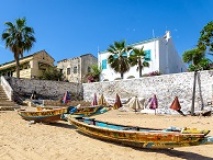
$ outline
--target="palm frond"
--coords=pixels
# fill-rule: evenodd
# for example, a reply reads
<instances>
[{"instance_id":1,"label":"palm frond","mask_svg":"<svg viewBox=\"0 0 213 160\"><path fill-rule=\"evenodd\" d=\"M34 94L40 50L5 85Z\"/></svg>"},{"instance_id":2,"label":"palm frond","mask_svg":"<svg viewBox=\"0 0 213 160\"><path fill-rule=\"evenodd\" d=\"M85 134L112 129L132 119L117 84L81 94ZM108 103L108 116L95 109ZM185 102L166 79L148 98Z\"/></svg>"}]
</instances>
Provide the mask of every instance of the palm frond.
<instances>
[{"instance_id":1,"label":"palm frond","mask_svg":"<svg viewBox=\"0 0 213 160\"><path fill-rule=\"evenodd\" d=\"M22 57L25 50L29 50L32 48L33 44L36 40L34 36L34 32L33 28L26 26L26 19L24 18L20 18L16 20L14 24L11 22L5 22L6 28L2 34L2 39L3 41L4 39L6 48L11 48L9 49L13 52L17 65L20 64L18 63L20 54ZM19 79L19 72L18 68L20 68L17 66L17 76Z\"/></svg>"},{"instance_id":2,"label":"palm frond","mask_svg":"<svg viewBox=\"0 0 213 160\"><path fill-rule=\"evenodd\" d=\"M150 66L149 62L145 61L144 60L142 65L145 67L149 67Z\"/></svg>"},{"instance_id":3,"label":"palm frond","mask_svg":"<svg viewBox=\"0 0 213 160\"><path fill-rule=\"evenodd\" d=\"M111 68L114 69L115 72L121 73L121 77L122 77L124 73L128 71L130 67L128 59L126 55L126 51L132 49L129 47L128 49L125 45L125 41L121 41L119 42L115 41L113 45L109 45L108 49L106 50L111 53L112 53L108 58L108 62ZM125 57L124 55L125 53Z\"/></svg>"}]
</instances>

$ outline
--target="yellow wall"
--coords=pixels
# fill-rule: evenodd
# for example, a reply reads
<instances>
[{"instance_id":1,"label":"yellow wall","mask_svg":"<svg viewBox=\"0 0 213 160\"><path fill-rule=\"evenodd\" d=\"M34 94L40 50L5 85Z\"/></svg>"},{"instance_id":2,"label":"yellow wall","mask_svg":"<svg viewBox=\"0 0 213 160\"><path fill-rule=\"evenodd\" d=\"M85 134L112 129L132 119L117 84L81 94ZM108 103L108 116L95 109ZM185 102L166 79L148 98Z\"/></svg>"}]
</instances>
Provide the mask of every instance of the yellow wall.
<instances>
[{"instance_id":1,"label":"yellow wall","mask_svg":"<svg viewBox=\"0 0 213 160\"><path fill-rule=\"evenodd\" d=\"M40 69L38 63L40 62L46 64L50 66L54 66L54 59L47 54L45 50L38 52L29 57L24 58L20 60L20 65L24 64L25 63L29 63L29 68L26 68L20 69L20 78L37 78L41 76L42 76L44 70ZM0 72L6 69L7 70L11 69L9 68L14 68L15 64L16 66L15 62L12 62L1 66L0 68ZM12 74L13 77L16 77L16 73L15 70Z\"/></svg>"},{"instance_id":2,"label":"yellow wall","mask_svg":"<svg viewBox=\"0 0 213 160\"><path fill-rule=\"evenodd\" d=\"M31 78L31 68L27 69L25 69L20 71L20 77L23 78Z\"/></svg>"}]
</instances>

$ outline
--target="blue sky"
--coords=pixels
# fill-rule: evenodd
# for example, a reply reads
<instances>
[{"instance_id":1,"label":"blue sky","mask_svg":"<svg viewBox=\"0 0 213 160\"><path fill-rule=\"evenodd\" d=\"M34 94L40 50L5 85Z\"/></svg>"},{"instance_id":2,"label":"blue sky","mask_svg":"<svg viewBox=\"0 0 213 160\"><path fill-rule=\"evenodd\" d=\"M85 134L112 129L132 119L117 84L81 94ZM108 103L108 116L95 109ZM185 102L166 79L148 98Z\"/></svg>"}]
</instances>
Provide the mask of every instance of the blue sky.
<instances>
[{"instance_id":1,"label":"blue sky","mask_svg":"<svg viewBox=\"0 0 213 160\"><path fill-rule=\"evenodd\" d=\"M128 44L139 42L153 37L153 30L155 36L163 36L166 30L170 30L177 51L181 56L183 52L194 47L196 44L200 35L200 32L207 23L213 20L213 0L128 0L1 0L0 9L0 34L4 31L5 27L4 23L8 21L14 22L16 18L26 17L27 21L27 25L33 27L35 31L36 42L30 52L25 52L24 55L25 56L44 49L57 61L67 58L77 57L83 54L90 53L97 57L98 50L103 51L107 49L109 45L115 41L126 40L127 45ZM8 61L14 60L13 55L10 50L4 48L4 42L0 39L0 64L4 63Z\"/></svg>"}]
</instances>

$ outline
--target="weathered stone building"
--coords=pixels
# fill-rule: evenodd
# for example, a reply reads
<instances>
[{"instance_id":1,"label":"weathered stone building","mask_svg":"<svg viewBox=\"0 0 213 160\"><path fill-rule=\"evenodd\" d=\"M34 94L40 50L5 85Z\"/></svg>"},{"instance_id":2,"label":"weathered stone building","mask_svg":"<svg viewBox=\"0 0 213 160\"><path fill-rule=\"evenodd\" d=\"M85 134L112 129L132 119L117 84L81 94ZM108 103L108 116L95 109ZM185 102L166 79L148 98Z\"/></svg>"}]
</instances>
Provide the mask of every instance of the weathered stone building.
<instances>
[{"instance_id":1,"label":"weathered stone building","mask_svg":"<svg viewBox=\"0 0 213 160\"><path fill-rule=\"evenodd\" d=\"M42 76L43 72L47 67L52 66L53 68L54 64L54 60L55 61L44 49L33 54L20 58L20 78L29 78L27 79L33 78L37 78L41 76ZM0 65L0 75L11 77L16 77L16 64L14 60Z\"/></svg>"},{"instance_id":2,"label":"weathered stone building","mask_svg":"<svg viewBox=\"0 0 213 160\"><path fill-rule=\"evenodd\" d=\"M67 81L68 80L70 82L86 82L86 76L90 71L91 73L91 65L92 65L96 64L97 66L98 61L96 57L91 54L83 54L85 55L81 55L81 56L69 59L65 59L60 61L58 61L57 66L64 75Z\"/></svg>"}]
</instances>

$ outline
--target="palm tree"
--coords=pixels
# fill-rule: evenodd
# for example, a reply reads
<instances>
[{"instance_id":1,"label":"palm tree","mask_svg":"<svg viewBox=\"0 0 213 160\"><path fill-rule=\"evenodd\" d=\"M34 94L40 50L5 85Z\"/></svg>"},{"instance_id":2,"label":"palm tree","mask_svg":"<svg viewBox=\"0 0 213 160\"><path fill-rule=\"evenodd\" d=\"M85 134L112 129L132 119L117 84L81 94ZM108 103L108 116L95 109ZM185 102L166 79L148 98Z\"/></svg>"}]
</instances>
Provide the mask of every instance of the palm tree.
<instances>
[{"instance_id":1,"label":"palm tree","mask_svg":"<svg viewBox=\"0 0 213 160\"><path fill-rule=\"evenodd\" d=\"M213 21L210 21L210 22L206 24L203 28L200 33L200 37L198 41L198 48L207 53L211 55L213 55Z\"/></svg>"},{"instance_id":2,"label":"palm tree","mask_svg":"<svg viewBox=\"0 0 213 160\"><path fill-rule=\"evenodd\" d=\"M137 65L137 67L138 65L137 70L139 70L139 77L142 77L142 71L144 67L149 67L149 62L145 60L146 54L143 49L143 46L141 49L135 48L133 48L133 54L130 55L129 60L130 65L133 66Z\"/></svg>"},{"instance_id":3,"label":"palm tree","mask_svg":"<svg viewBox=\"0 0 213 160\"><path fill-rule=\"evenodd\" d=\"M13 52L15 61L16 61L16 73L18 79L20 76L20 68L19 57L23 58L23 55L24 51L29 51L32 47L34 42L36 42L36 40L33 34L34 34L34 32L33 28L26 26L26 19L24 18L20 18L16 20L14 25L12 22L6 22L5 24L7 28L5 30L2 35L2 40L5 41L5 45L7 49L8 48Z\"/></svg>"},{"instance_id":4,"label":"palm tree","mask_svg":"<svg viewBox=\"0 0 213 160\"><path fill-rule=\"evenodd\" d=\"M116 40L113 45L110 45L108 49L106 50L112 54L108 57L108 63L109 63L111 68L115 70L113 71L120 73L121 75L122 80L123 78L124 73L128 71L130 68L130 67L126 53L132 48L125 45L125 41L116 42Z\"/></svg>"},{"instance_id":5,"label":"palm tree","mask_svg":"<svg viewBox=\"0 0 213 160\"><path fill-rule=\"evenodd\" d=\"M203 69L209 69L211 62L210 60L205 57L205 53L201 50L199 48L195 48L184 52L182 57L184 62L189 64L189 70L192 71L197 70L202 68Z\"/></svg>"}]
</instances>

